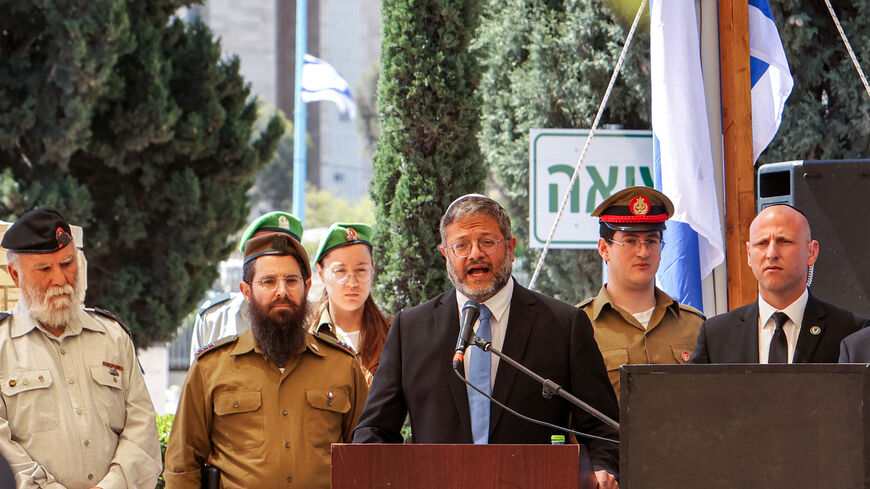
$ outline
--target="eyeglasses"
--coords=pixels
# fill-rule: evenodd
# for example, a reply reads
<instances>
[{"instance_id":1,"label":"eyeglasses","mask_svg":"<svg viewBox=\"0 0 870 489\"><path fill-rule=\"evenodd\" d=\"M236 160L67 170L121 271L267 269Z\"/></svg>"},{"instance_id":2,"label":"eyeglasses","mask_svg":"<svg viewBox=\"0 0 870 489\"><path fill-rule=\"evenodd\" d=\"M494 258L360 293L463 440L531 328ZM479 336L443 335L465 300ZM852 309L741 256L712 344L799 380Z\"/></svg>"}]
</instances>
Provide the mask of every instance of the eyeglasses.
<instances>
[{"instance_id":1,"label":"eyeglasses","mask_svg":"<svg viewBox=\"0 0 870 489\"><path fill-rule=\"evenodd\" d=\"M652 238L642 239L631 237L627 237L622 242L611 239L607 241L621 245L635 251L640 249L644 244L650 251L663 249L665 242L658 238Z\"/></svg>"},{"instance_id":2,"label":"eyeglasses","mask_svg":"<svg viewBox=\"0 0 870 489\"><path fill-rule=\"evenodd\" d=\"M344 266L336 266L327 270L327 276L337 283L344 285L352 275L358 283L368 283L372 280L373 270L371 266L360 267L352 270Z\"/></svg>"},{"instance_id":3,"label":"eyeglasses","mask_svg":"<svg viewBox=\"0 0 870 489\"><path fill-rule=\"evenodd\" d=\"M454 255L460 258L466 258L471 254L473 247L473 242L469 241L457 241L448 247L453 250ZM477 241L477 246L480 251L485 254L491 254L495 252L500 242L504 241L504 239L497 239L485 238Z\"/></svg>"},{"instance_id":4,"label":"eyeglasses","mask_svg":"<svg viewBox=\"0 0 870 489\"><path fill-rule=\"evenodd\" d=\"M283 281L285 288L292 291L301 288L304 282L303 278L299 275L295 274L288 274L282 277L278 277L273 275L267 275L259 280L252 282L258 284L265 289L271 291L276 290L281 282Z\"/></svg>"}]
</instances>

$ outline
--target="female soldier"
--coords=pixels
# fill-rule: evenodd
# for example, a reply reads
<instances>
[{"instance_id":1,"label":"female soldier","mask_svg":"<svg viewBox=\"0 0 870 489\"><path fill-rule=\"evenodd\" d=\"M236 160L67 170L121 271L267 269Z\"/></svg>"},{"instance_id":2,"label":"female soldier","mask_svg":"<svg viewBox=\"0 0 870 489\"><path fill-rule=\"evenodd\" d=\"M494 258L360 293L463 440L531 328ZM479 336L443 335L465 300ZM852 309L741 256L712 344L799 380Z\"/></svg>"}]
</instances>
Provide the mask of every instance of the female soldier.
<instances>
[{"instance_id":1,"label":"female soldier","mask_svg":"<svg viewBox=\"0 0 870 489\"><path fill-rule=\"evenodd\" d=\"M335 223L330 226L315 255L316 270L324 285L324 296L315 315L311 330L330 334L357 352L368 383L371 384L389 328L389 321L381 312L370 295L374 266L371 253L371 226L359 223Z\"/></svg>"}]
</instances>

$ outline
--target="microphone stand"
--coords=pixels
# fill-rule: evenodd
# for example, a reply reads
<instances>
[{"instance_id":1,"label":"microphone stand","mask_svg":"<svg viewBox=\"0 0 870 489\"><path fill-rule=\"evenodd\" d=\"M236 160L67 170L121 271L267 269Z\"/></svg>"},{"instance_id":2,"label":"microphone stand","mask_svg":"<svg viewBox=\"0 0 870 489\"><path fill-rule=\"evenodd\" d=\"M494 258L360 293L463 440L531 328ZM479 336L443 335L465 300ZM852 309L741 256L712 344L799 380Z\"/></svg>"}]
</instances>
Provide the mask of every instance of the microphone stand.
<instances>
[{"instance_id":1,"label":"microphone stand","mask_svg":"<svg viewBox=\"0 0 870 489\"><path fill-rule=\"evenodd\" d=\"M492 346L491 342L484 340L475 334L473 340L475 345L485 351L493 353L502 361L506 362L526 375L536 381L542 384L542 396L550 400L555 393L575 406L594 416L619 432L620 424L588 404L566 391L556 383L539 375L511 358L507 355Z\"/></svg>"}]
</instances>

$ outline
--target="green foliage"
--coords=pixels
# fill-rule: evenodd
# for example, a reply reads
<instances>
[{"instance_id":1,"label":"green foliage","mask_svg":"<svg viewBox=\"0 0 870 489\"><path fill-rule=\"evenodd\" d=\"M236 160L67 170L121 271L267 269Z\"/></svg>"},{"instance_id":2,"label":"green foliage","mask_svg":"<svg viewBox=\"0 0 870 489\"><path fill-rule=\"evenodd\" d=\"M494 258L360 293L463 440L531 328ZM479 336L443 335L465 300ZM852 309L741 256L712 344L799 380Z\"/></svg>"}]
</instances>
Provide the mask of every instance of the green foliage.
<instances>
[{"instance_id":1,"label":"green foliage","mask_svg":"<svg viewBox=\"0 0 870 489\"><path fill-rule=\"evenodd\" d=\"M370 224L374 222L374 209L372 201L365 195L358 201L353 201L340 197L330 190L321 190L309 184L306 190L306 228L312 228L327 227L335 222L361 222Z\"/></svg>"},{"instance_id":2,"label":"green foliage","mask_svg":"<svg viewBox=\"0 0 870 489\"><path fill-rule=\"evenodd\" d=\"M528 166L529 130L535 128L590 128L629 29L616 22L602 0L542 1L498 0L487 3L477 44L485 71L480 88L483 103L480 147L491 169L500 199L512 217L516 235L519 241L517 266L531 275L541 251L528 248L529 183ZM649 50L648 35L638 32L611 96L601 124L618 124L627 129L649 129ZM539 291L573 303L597 292L600 285L601 268L599 255L594 251L550 250L536 285Z\"/></svg>"},{"instance_id":3,"label":"green foliage","mask_svg":"<svg viewBox=\"0 0 870 489\"><path fill-rule=\"evenodd\" d=\"M0 169L0 218L11 220L33 207L53 204L73 223L84 227L88 270L88 304L103 306L125 319L140 347L167 341L217 276L216 266L234 247L226 238L244 225L248 214L246 193L257 170L269 159L285 129L280 119L273 117L259 136L251 131L258 111L239 72L239 59L221 59L221 49L206 26L171 20L171 13L191 1L57 0L0 0Z\"/></svg>"},{"instance_id":4,"label":"green foliage","mask_svg":"<svg viewBox=\"0 0 870 489\"><path fill-rule=\"evenodd\" d=\"M259 171L256 176L254 187L251 193L253 207L264 212L275 210L291 210L292 198L292 192L293 148L293 137L292 122L285 117L284 113L272 106L264 106L260 109L255 127L259 132L265 129L273 117L279 117L287 128L280 140L272 160Z\"/></svg>"},{"instance_id":5,"label":"green foliage","mask_svg":"<svg viewBox=\"0 0 870 489\"><path fill-rule=\"evenodd\" d=\"M812 159L866 158L870 151L870 100L851 61L824 3L806 0L786 0L770 3L781 36L795 84L792 92L785 106L781 127L768 149L760 156L759 163L794 160ZM866 74L870 57L870 1L861 0L853 2L835 2L835 8L848 38Z\"/></svg>"},{"instance_id":6,"label":"green foliage","mask_svg":"<svg viewBox=\"0 0 870 489\"><path fill-rule=\"evenodd\" d=\"M158 437L161 450L161 460L165 465L165 454L174 418L174 414L169 414L165 415L157 415L157 423ZM156 488L157 489L162 489L166 485L161 471Z\"/></svg>"},{"instance_id":7,"label":"green foliage","mask_svg":"<svg viewBox=\"0 0 870 489\"><path fill-rule=\"evenodd\" d=\"M378 274L376 296L389 312L419 303L449 288L443 259L436 247L440 240L438 225L441 215L452 200L461 195L482 190L485 172L476 138L479 127L479 99L475 94L480 72L478 63L468 49L479 22L480 4L477 0L446 2L435 0L385 0L382 5L383 33L381 61L382 71L378 86L378 104L381 126L374 162L371 196L376 205L375 261L385 267Z\"/></svg>"}]
</instances>

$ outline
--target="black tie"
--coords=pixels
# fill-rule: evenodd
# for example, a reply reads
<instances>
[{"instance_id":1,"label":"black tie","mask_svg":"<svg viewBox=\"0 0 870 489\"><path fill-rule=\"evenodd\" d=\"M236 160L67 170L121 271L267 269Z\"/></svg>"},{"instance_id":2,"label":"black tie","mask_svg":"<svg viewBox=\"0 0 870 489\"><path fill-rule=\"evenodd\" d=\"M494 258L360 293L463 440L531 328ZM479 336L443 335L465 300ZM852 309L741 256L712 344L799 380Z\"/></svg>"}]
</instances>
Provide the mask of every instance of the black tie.
<instances>
[{"instance_id":1,"label":"black tie","mask_svg":"<svg viewBox=\"0 0 870 489\"><path fill-rule=\"evenodd\" d=\"M775 330L770 345L768 363L788 363L788 342L783 327L789 318L785 313L778 311L773 314L773 319L775 323Z\"/></svg>"}]
</instances>

